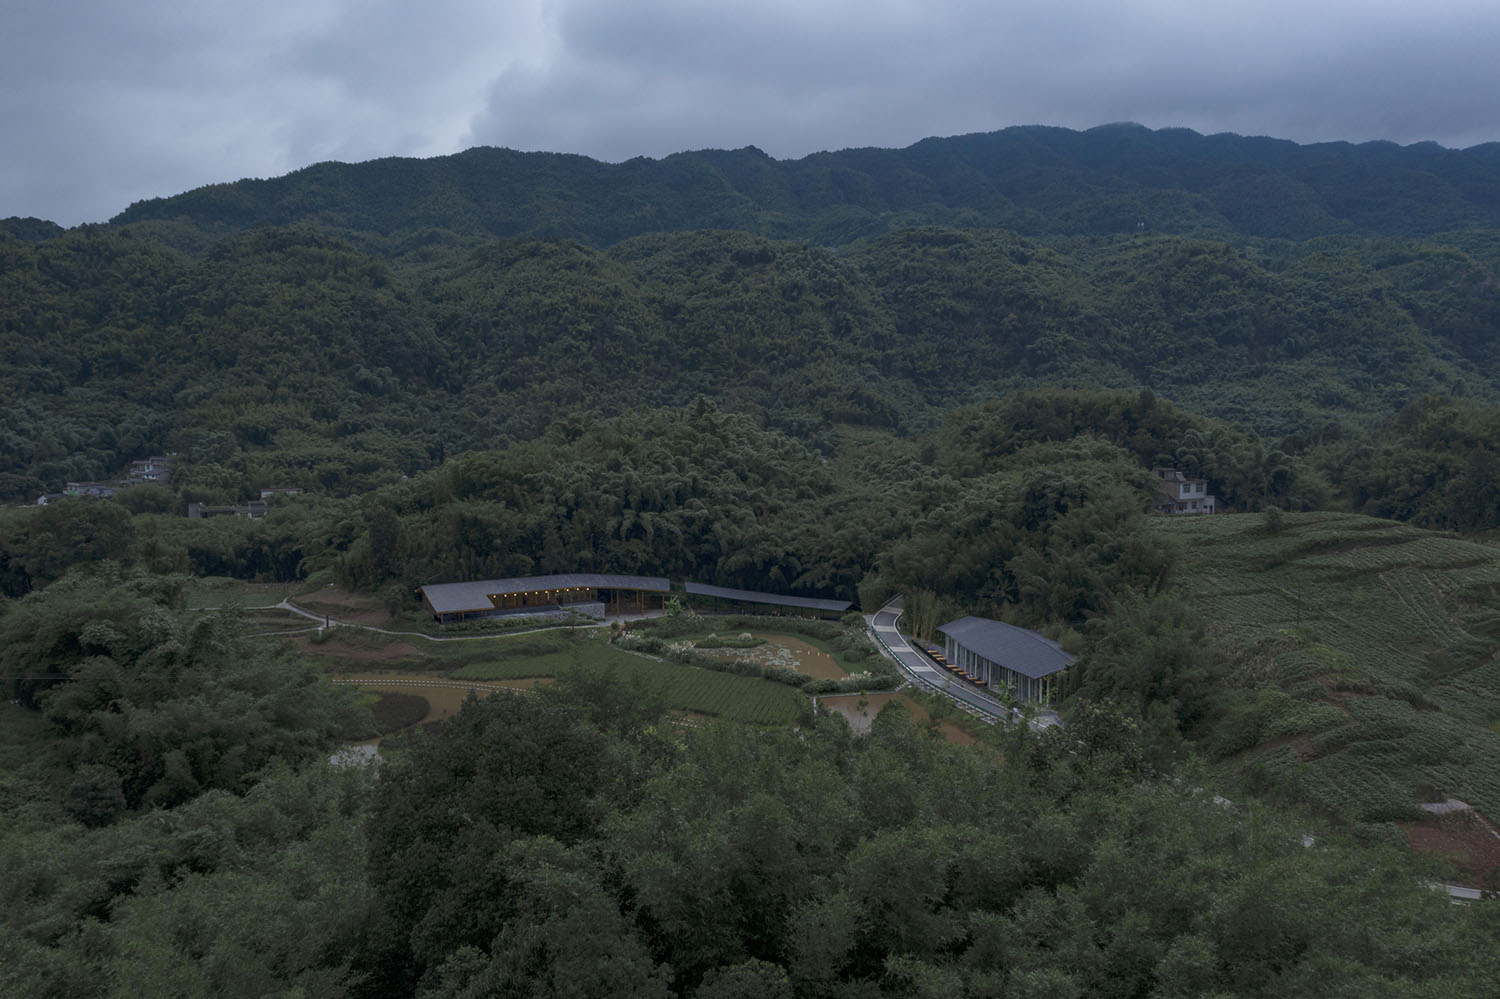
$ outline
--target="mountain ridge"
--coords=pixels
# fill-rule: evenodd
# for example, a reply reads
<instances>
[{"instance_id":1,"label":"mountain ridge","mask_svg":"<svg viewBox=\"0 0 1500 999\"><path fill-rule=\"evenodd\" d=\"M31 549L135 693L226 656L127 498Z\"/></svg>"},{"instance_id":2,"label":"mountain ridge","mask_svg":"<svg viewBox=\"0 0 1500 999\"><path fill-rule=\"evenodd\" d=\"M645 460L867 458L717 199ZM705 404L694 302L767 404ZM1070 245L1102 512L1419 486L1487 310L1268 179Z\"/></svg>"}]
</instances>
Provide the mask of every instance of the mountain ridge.
<instances>
[{"instance_id":1,"label":"mountain ridge","mask_svg":"<svg viewBox=\"0 0 1500 999\"><path fill-rule=\"evenodd\" d=\"M242 180L134 203L108 225L171 224L217 237L258 224L310 223L387 240L396 233L436 229L487 239L526 234L575 238L600 247L651 232L722 228L838 246L913 223L1008 229L1031 237L1121 234L1142 231L1227 238L1305 239L1323 235L1429 236L1455 229L1500 227L1500 142L1454 150L1431 143L1336 142L1301 145L1284 139L1116 124L1078 131L1050 126L1017 126L999 131L921 140L900 150L866 146L778 161L752 145L736 150L700 150L608 163L576 154L480 147L427 159L387 157L354 164L324 161L276 178Z\"/></svg>"}]
</instances>

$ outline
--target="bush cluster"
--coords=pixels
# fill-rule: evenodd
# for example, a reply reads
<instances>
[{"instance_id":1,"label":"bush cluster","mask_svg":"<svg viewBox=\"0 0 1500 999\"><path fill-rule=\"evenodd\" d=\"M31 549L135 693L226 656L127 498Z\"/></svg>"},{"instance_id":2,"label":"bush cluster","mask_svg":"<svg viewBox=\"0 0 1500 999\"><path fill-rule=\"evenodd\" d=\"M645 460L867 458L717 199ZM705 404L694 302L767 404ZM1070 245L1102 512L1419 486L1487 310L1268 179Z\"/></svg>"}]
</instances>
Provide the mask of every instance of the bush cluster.
<instances>
[{"instance_id":1,"label":"bush cluster","mask_svg":"<svg viewBox=\"0 0 1500 999\"><path fill-rule=\"evenodd\" d=\"M737 636L723 636L712 634L706 639L699 640L696 644L698 648L705 649L731 648L738 649L753 648L765 644L765 639L745 633Z\"/></svg>"}]
</instances>

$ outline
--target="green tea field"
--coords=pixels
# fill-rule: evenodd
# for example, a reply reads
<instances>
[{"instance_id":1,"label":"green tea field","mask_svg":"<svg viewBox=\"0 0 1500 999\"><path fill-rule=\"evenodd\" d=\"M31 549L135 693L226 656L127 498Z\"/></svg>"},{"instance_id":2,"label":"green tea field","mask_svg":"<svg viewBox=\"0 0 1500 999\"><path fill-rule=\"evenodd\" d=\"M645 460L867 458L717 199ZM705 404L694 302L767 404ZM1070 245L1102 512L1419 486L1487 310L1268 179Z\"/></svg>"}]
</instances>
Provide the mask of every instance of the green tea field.
<instances>
[{"instance_id":1,"label":"green tea field","mask_svg":"<svg viewBox=\"0 0 1500 999\"><path fill-rule=\"evenodd\" d=\"M1500 548L1362 516L1320 513L1285 516L1279 525L1255 514L1160 520L1160 535L1184 546L1180 579L1230 661L1226 709L1200 738L1212 756L1232 761L1264 791L1307 801L1356 822L1415 820L1419 803L1456 796L1491 818L1500 812Z\"/></svg>"}]
</instances>

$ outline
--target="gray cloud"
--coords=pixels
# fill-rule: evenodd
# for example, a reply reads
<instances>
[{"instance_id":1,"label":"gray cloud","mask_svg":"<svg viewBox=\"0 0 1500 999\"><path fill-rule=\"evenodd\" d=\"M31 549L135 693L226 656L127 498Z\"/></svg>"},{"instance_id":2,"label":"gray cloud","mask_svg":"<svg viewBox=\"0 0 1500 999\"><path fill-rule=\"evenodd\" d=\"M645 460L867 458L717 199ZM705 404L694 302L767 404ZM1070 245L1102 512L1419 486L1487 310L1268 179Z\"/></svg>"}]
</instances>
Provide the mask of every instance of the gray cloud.
<instances>
[{"instance_id":1,"label":"gray cloud","mask_svg":"<svg viewBox=\"0 0 1500 999\"><path fill-rule=\"evenodd\" d=\"M192 187L249 176L276 175L326 158L363 159L387 155L432 155L455 150L503 60L505 45L519 41L524 18L482 0L428 0L420 9L399 0L207 0L187 4L165 0L12 0L0 10L0 117L9 150L0 162L0 215L38 215L69 224L107 219L137 199L175 194Z\"/></svg>"},{"instance_id":2,"label":"gray cloud","mask_svg":"<svg viewBox=\"0 0 1500 999\"><path fill-rule=\"evenodd\" d=\"M1404 0L1132 0L924 0L774 0L723 6L695 0L427 0L206 0L190 4L160 0L11 0L0 12L0 117L9 150L0 159L0 215L36 214L68 224L106 219L138 198L169 195L204 183L278 174L319 160L438 154L477 144L574 152L611 160L697 148L757 145L779 158L850 146L907 144L921 138L1040 122L1082 128L1117 119L1306 140L1382 138L1463 146L1499 138L1500 8L1487 0L1437 0L1420 9Z\"/></svg>"},{"instance_id":3,"label":"gray cloud","mask_svg":"<svg viewBox=\"0 0 1500 999\"><path fill-rule=\"evenodd\" d=\"M517 66L498 79L471 133L474 140L529 149L565 148L611 159L710 145L756 144L781 157L850 145L905 144L922 137L1036 122L1084 127L1114 120L1277 135L1302 140L1382 138L1463 145L1500 137L1500 111L1490 101L1500 82L1500 7L1460 2L1417 8L1381 2L1104 2L867 4L829 14L829 4L788 3L725 8L671 0L624 6L602 0L564 0L555 9L553 58Z\"/></svg>"}]
</instances>

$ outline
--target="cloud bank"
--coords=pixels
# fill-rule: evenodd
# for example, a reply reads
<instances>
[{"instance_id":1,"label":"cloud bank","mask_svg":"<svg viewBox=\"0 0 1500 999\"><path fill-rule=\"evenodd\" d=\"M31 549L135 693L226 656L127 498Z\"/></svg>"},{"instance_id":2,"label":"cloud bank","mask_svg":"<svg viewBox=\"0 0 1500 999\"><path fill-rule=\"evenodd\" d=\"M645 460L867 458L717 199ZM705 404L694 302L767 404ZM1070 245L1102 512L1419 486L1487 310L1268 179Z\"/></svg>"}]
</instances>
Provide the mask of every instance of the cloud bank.
<instances>
[{"instance_id":1,"label":"cloud bank","mask_svg":"<svg viewBox=\"0 0 1500 999\"><path fill-rule=\"evenodd\" d=\"M158 0L12 0L0 14L0 117L9 150L0 160L0 215L37 215L67 224L105 220L137 199L170 195L202 184L283 173L319 160L436 155L480 144L578 153L613 161L700 148L757 145L779 159L852 146L904 146L921 138L1040 123L1082 128L1113 121L1270 135L1302 141L1383 139L1462 146L1500 139L1500 6L1468 0L1437 0L1423 8L1387 0L1229 0L1216 4L1184 0L1010 0L870 0L709 5L697 0L430 0L421 6L390 0L209 0L191 5Z\"/></svg>"}]
</instances>

